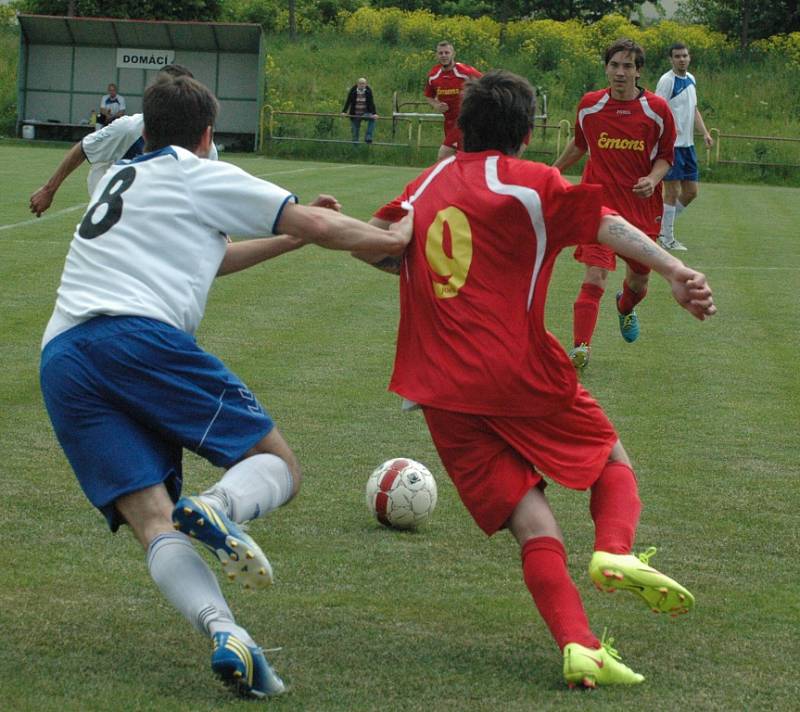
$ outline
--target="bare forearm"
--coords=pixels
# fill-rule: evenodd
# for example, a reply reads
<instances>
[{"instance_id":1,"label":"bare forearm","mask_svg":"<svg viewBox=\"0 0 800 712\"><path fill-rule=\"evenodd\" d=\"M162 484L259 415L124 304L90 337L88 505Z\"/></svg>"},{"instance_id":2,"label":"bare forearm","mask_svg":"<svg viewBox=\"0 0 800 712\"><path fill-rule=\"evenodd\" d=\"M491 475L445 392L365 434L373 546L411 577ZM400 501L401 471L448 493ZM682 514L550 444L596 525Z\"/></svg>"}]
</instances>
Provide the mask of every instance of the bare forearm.
<instances>
[{"instance_id":1,"label":"bare forearm","mask_svg":"<svg viewBox=\"0 0 800 712\"><path fill-rule=\"evenodd\" d=\"M668 279L670 274L682 266L682 262L660 247L643 232L619 216L607 216L602 219L598 235L598 241L623 256L634 260L649 267Z\"/></svg>"},{"instance_id":2,"label":"bare forearm","mask_svg":"<svg viewBox=\"0 0 800 712\"><path fill-rule=\"evenodd\" d=\"M574 140L571 140L567 145L562 153L555 161L552 166L561 172L567 169L579 161L584 154L586 152L575 145Z\"/></svg>"},{"instance_id":3,"label":"bare forearm","mask_svg":"<svg viewBox=\"0 0 800 712\"><path fill-rule=\"evenodd\" d=\"M670 170L671 164L667 161L663 159L657 159L653 165L649 177L653 182L654 186L658 184Z\"/></svg>"},{"instance_id":4,"label":"bare forearm","mask_svg":"<svg viewBox=\"0 0 800 712\"><path fill-rule=\"evenodd\" d=\"M247 269L260 263L297 249L305 244L302 240L288 235L279 235L272 237L260 238L229 243L225 255L216 276L223 276Z\"/></svg>"},{"instance_id":5,"label":"bare forearm","mask_svg":"<svg viewBox=\"0 0 800 712\"><path fill-rule=\"evenodd\" d=\"M82 164L85 158L80 141L70 149L54 173L47 182L31 195L29 202L30 211L39 216L49 208L58 189L65 179L78 167Z\"/></svg>"},{"instance_id":6,"label":"bare forearm","mask_svg":"<svg viewBox=\"0 0 800 712\"><path fill-rule=\"evenodd\" d=\"M55 192L64 180L85 161L85 156L80 141L69 150L59 166L47 182L45 186Z\"/></svg>"},{"instance_id":7,"label":"bare forearm","mask_svg":"<svg viewBox=\"0 0 800 712\"><path fill-rule=\"evenodd\" d=\"M329 249L388 255L402 255L408 240L398 232L384 230L331 210L316 207L296 205L292 204L285 207L277 228L280 232L290 234Z\"/></svg>"}]
</instances>

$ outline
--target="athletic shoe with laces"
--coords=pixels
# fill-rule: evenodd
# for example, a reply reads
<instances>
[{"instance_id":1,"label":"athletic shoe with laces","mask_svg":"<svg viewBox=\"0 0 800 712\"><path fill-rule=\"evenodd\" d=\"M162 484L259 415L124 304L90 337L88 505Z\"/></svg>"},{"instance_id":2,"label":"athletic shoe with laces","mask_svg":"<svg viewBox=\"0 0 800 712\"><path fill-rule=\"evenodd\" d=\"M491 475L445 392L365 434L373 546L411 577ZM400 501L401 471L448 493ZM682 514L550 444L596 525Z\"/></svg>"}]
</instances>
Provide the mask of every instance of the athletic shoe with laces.
<instances>
[{"instance_id":1,"label":"athletic shoe with laces","mask_svg":"<svg viewBox=\"0 0 800 712\"><path fill-rule=\"evenodd\" d=\"M220 561L224 572L228 578L241 584L246 588L262 588L270 585L273 581L272 567L258 544L245 532L243 527L229 519L223 512L195 497L183 497L176 503L171 517L176 529L196 539L214 553Z\"/></svg>"},{"instance_id":2,"label":"athletic shoe with laces","mask_svg":"<svg viewBox=\"0 0 800 712\"><path fill-rule=\"evenodd\" d=\"M620 555L599 551L594 551L589 568L589 574L596 587L602 591L611 592L618 590L630 591L643 599L650 609L656 613L667 613L674 617L690 612L694 605L694 597L686 588L649 565L649 560L657 551L656 547L651 547L639 555Z\"/></svg>"},{"instance_id":3,"label":"athletic shoe with laces","mask_svg":"<svg viewBox=\"0 0 800 712\"><path fill-rule=\"evenodd\" d=\"M604 633L600 649L588 648L576 643L567 644L563 651L563 673L570 689L578 685L587 688L594 688L598 685L607 685L620 684L631 685L643 682L644 676L635 672L621 662L619 653L612 647L614 639L610 637L607 641Z\"/></svg>"},{"instance_id":4,"label":"athletic shoe with laces","mask_svg":"<svg viewBox=\"0 0 800 712\"><path fill-rule=\"evenodd\" d=\"M569 357L576 370L581 371L588 365L590 354L590 346L584 342L570 350Z\"/></svg>"},{"instance_id":5,"label":"athletic shoe with laces","mask_svg":"<svg viewBox=\"0 0 800 712\"><path fill-rule=\"evenodd\" d=\"M212 671L227 685L235 689L238 694L244 697L260 698L279 695L286 691L286 685L272 668L260 648L255 646L249 646L233 634L228 632L218 632L213 637L213 650L211 660Z\"/></svg>"},{"instance_id":6,"label":"athletic shoe with laces","mask_svg":"<svg viewBox=\"0 0 800 712\"><path fill-rule=\"evenodd\" d=\"M639 336L640 330L639 321L635 309L632 309L630 313L626 314L622 314L619 310L619 302L622 296L622 292L618 292L616 296L616 301L618 310L619 326L622 337L626 342L631 343L635 341Z\"/></svg>"},{"instance_id":7,"label":"athletic shoe with laces","mask_svg":"<svg viewBox=\"0 0 800 712\"><path fill-rule=\"evenodd\" d=\"M676 239L674 237L669 240L662 236L658 236L657 243L663 248L672 251L686 251L689 249Z\"/></svg>"}]
</instances>

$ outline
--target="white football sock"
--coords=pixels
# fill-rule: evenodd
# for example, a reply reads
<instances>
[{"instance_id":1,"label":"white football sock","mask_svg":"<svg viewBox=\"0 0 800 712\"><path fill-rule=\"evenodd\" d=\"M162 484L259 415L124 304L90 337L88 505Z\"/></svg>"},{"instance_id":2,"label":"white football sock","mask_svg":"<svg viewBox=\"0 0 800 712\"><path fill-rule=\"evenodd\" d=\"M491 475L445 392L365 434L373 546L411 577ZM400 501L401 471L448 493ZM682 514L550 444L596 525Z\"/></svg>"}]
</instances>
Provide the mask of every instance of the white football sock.
<instances>
[{"instance_id":1,"label":"white football sock","mask_svg":"<svg viewBox=\"0 0 800 712\"><path fill-rule=\"evenodd\" d=\"M243 460L228 470L220 481L208 490L202 493L199 498L209 504L219 508L237 523L249 521L274 510L287 502L291 498L293 489L293 478L287 463L281 458L272 454L257 454Z\"/></svg>"},{"instance_id":2,"label":"white football sock","mask_svg":"<svg viewBox=\"0 0 800 712\"><path fill-rule=\"evenodd\" d=\"M676 207L665 203L664 202L660 233L668 244L670 242L674 239L674 222L676 215Z\"/></svg>"},{"instance_id":3,"label":"white football sock","mask_svg":"<svg viewBox=\"0 0 800 712\"><path fill-rule=\"evenodd\" d=\"M211 635L219 631L233 632L250 646L255 644L245 630L238 626L222 594L217 580L186 535L178 532L163 533L152 540L147 551L147 566L154 581L163 594L182 615L202 634Z\"/></svg>"},{"instance_id":4,"label":"white football sock","mask_svg":"<svg viewBox=\"0 0 800 712\"><path fill-rule=\"evenodd\" d=\"M681 203L680 200L677 200L675 206L675 217L679 216L686 208L686 206Z\"/></svg>"}]
</instances>

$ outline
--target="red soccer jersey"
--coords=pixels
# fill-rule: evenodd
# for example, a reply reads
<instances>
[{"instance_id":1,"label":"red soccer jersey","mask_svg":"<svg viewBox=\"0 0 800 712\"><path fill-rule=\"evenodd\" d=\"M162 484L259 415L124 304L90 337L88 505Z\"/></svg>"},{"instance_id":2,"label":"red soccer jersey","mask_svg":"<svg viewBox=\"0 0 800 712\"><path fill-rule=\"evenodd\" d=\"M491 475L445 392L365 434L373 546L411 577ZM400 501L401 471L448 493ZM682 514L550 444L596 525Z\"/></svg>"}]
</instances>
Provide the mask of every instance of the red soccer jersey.
<instances>
[{"instance_id":1,"label":"red soccer jersey","mask_svg":"<svg viewBox=\"0 0 800 712\"><path fill-rule=\"evenodd\" d=\"M557 171L544 165L488 151L476 153L460 153L433 166L406 187L402 197L414 206L414 237L406 251L400 277L401 310L395 365L389 389L417 403L464 413L515 416L542 416L557 412L572 404L577 386L575 371L561 345L544 327L546 293L556 255L566 246L595 241L603 210L601 186L568 184ZM375 214L389 220L398 217L394 201Z\"/></svg>"},{"instance_id":2,"label":"red soccer jersey","mask_svg":"<svg viewBox=\"0 0 800 712\"><path fill-rule=\"evenodd\" d=\"M471 77L481 77L483 73L469 65L455 62L452 68L444 70L441 65L433 66L428 75L424 91L424 95L430 98L434 98L447 104L449 108L444 114L444 129L445 133L455 127L460 110L463 87L466 80Z\"/></svg>"},{"instance_id":3,"label":"red soccer jersey","mask_svg":"<svg viewBox=\"0 0 800 712\"><path fill-rule=\"evenodd\" d=\"M653 236L658 235L663 206L661 189L657 189L650 198L639 198L631 191L638 179L649 174L656 159L663 159L672 164L676 133L672 112L664 99L644 89L634 100L620 101L612 98L608 89L586 93L579 103L575 128L575 145L590 154L583 175L583 182L603 185L605 204L619 211L621 215L647 234Z\"/></svg>"}]
</instances>

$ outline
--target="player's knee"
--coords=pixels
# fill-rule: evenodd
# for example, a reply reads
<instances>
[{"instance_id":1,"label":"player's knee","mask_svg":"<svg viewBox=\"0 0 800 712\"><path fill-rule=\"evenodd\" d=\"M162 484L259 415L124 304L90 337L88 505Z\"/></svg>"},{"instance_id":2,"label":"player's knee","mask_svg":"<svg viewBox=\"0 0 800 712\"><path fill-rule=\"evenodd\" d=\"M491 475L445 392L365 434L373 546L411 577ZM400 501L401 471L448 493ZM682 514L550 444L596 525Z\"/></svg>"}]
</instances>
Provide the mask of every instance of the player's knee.
<instances>
[{"instance_id":1,"label":"player's knee","mask_svg":"<svg viewBox=\"0 0 800 712\"><path fill-rule=\"evenodd\" d=\"M627 465L631 468L631 462L625 449L620 440L617 440L611 451L609 458L609 462L619 462Z\"/></svg>"},{"instance_id":2,"label":"player's knee","mask_svg":"<svg viewBox=\"0 0 800 712\"><path fill-rule=\"evenodd\" d=\"M608 278L608 270L593 266L587 267L584 279L584 283L592 284L604 290L606 289Z\"/></svg>"}]
</instances>

